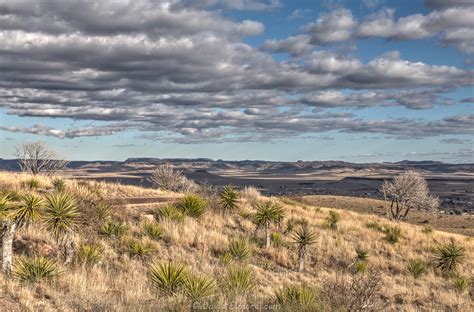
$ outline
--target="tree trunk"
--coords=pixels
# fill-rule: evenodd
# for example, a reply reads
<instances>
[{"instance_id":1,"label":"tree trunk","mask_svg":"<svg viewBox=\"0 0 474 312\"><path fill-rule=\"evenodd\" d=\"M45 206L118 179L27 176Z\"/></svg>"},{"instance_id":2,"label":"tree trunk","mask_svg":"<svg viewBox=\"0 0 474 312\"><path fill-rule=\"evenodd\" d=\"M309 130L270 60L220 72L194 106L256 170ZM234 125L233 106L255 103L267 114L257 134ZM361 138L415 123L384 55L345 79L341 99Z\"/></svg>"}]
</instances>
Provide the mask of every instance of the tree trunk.
<instances>
[{"instance_id":1,"label":"tree trunk","mask_svg":"<svg viewBox=\"0 0 474 312\"><path fill-rule=\"evenodd\" d=\"M2 270L5 274L9 275L12 271L13 255L13 242L17 225L15 222L4 220L2 224L2 230L3 228L2 235L3 233L2 241L3 245L2 250Z\"/></svg>"},{"instance_id":2,"label":"tree trunk","mask_svg":"<svg viewBox=\"0 0 474 312\"><path fill-rule=\"evenodd\" d=\"M271 242L269 226L268 224L265 224L265 228L266 244L266 249L270 248Z\"/></svg>"},{"instance_id":3,"label":"tree trunk","mask_svg":"<svg viewBox=\"0 0 474 312\"><path fill-rule=\"evenodd\" d=\"M64 258L64 264L68 264L71 263L74 257L76 246L74 239L71 234L66 234L59 242L60 247L61 247Z\"/></svg>"},{"instance_id":4,"label":"tree trunk","mask_svg":"<svg viewBox=\"0 0 474 312\"><path fill-rule=\"evenodd\" d=\"M299 252L299 267L298 271L301 272L303 272L305 268L305 248L302 248Z\"/></svg>"}]
</instances>

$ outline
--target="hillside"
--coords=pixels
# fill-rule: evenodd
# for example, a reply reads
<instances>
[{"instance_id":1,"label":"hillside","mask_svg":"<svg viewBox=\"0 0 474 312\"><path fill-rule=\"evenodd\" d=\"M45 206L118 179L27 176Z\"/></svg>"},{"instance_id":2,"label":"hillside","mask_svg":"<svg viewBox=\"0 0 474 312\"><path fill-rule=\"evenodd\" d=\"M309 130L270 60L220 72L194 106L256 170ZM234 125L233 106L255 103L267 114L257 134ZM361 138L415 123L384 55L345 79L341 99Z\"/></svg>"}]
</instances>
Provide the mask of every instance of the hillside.
<instances>
[{"instance_id":1,"label":"hillside","mask_svg":"<svg viewBox=\"0 0 474 312\"><path fill-rule=\"evenodd\" d=\"M279 226L272 226L272 246L268 249L264 248L264 233L254 224L255 204L267 200L253 189L242 190L237 209L223 214L221 204L212 190L207 188L201 195L208 201L204 213L196 217L179 215L179 210L170 204L180 202L186 195L157 190L103 182L65 180L62 187L56 179L44 177L34 178L23 174L0 173L0 192L35 193L42 197L55 193L54 189L62 188L74 197L79 213L74 239L77 248L97 244L100 252L96 262L85 260L84 253L75 254L73 262L67 265L63 263L59 245L40 219L19 230L14 245L15 258L36 255L58 260L61 273L52 279L33 284L23 282L17 277L8 278L0 273L0 306L7 311L160 311L164 310L185 311L191 308L189 291L180 289L166 292L151 281L150 268L153 263L181 263L188 271L215 282L216 287L195 305L196 310L213 307L223 310L294 310L320 311L349 310L353 307L361 307L365 310L412 311L474 311L474 290L469 287L463 288L461 280L472 279L474 272L474 243L471 237L432 229L428 226L405 223L394 224L384 217L340 209L332 196L302 202L284 198L271 198L284 209L285 215ZM459 266L457 276L443 274L434 267L433 249L451 242L464 248L464 260ZM308 246L305 272L298 272L298 251L292 240L304 218L315 236L313 245ZM292 300L275 299L275 291L289 285L305 286ZM413 260L420 260L427 270L415 279L406 267ZM250 275L248 289L243 281L230 278L238 268L247 268ZM398 226L401 234L398 242L390 243L385 230ZM327 226L331 212L337 212L340 218L335 229ZM113 235L103 227L112 224L125 227ZM247 256L236 246L235 241L242 242L249 250ZM357 251L367 251L367 259L356 261ZM151 224L163 232L155 235L145 229ZM234 252L228 252L233 241Z\"/></svg>"}]
</instances>

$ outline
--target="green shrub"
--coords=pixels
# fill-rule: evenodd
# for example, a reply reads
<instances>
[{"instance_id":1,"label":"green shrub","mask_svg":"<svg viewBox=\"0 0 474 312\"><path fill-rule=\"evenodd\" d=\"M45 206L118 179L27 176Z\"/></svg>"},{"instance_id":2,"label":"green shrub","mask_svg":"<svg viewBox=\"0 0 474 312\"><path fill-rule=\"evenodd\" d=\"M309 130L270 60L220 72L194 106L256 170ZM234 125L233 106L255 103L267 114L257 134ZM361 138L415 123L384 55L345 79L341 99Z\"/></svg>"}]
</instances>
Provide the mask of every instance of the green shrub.
<instances>
[{"instance_id":1,"label":"green shrub","mask_svg":"<svg viewBox=\"0 0 474 312\"><path fill-rule=\"evenodd\" d=\"M281 288L275 290L275 300L278 305L285 310L302 311L309 311L312 309L316 309L317 298L313 290L307 287L301 286L292 285Z\"/></svg>"},{"instance_id":2,"label":"green shrub","mask_svg":"<svg viewBox=\"0 0 474 312\"><path fill-rule=\"evenodd\" d=\"M156 251L156 247L152 244L150 242L146 242L137 240L133 240L128 243L128 251L131 257L133 258L137 258L142 260L150 256L151 255Z\"/></svg>"},{"instance_id":3,"label":"green shrub","mask_svg":"<svg viewBox=\"0 0 474 312\"><path fill-rule=\"evenodd\" d=\"M216 289L216 283L214 280L203 275L186 274L183 281L183 293L186 298L192 302L196 302L213 295Z\"/></svg>"},{"instance_id":4,"label":"green shrub","mask_svg":"<svg viewBox=\"0 0 474 312\"><path fill-rule=\"evenodd\" d=\"M244 261L250 257L251 255L251 250L246 240L242 239L243 238L239 238L231 241L228 248L228 252L232 258L233 259L240 261Z\"/></svg>"},{"instance_id":5,"label":"green shrub","mask_svg":"<svg viewBox=\"0 0 474 312\"><path fill-rule=\"evenodd\" d=\"M178 209L173 205L169 204L162 207L158 207L154 212L155 218L160 221L167 220L177 222L181 222L183 221L185 216L182 211Z\"/></svg>"},{"instance_id":6,"label":"green shrub","mask_svg":"<svg viewBox=\"0 0 474 312\"><path fill-rule=\"evenodd\" d=\"M164 233L164 229L159 225L154 222L145 222L142 226L142 233L151 239L156 240L158 240L162 238Z\"/></svg>"},{"instance_id":7,"label":"green shrub","mask_svg":"<svg viewBox=\"0 0 474 312\"><path fill-rule=\"evenodd\" d=\"M427 234L431 234L433 232L433 228L431 226L428 226L424 227L422 231L423 233L429 235Z\"/></svg>"},{"instance_id":8,"label":"green shrub","mask_svg":"<svg viewBox=\"0 0 474 312\"><path fill-rule=\"evenodd\" d=\"M225 286L228 291L232 293L239 293L248 291L253 288L253 272L250 268L246 267L232 267L228 269L228 273L227 278L225 282Z\"/></svg>"},{"instance_id":9,"label":"green shrub","mask_svg":"<svg viewBox=\"0 0 474 312\"><path fill-rule=\"evenodd\" d=\"M77 255L80 263L87 266L92 266L100 261L101 257L101 248L98 244L92 243L94 244L90 244L86 243L87 244L83 244L79 247Z\"/></svg>"},{"instance_id":10,"label":"green shrub","mask_svg":"<svg viewBox=\"0 0 474 312\"><path fill-rule=\"evenodd\" d=\"M151 280L153 284L157 287L163 292L170 295L176 293L182 286L187 275L186 268L183 264L170 262L165 263L156 263L152 265L150 270Z\"/></svg>"},{"instance_id":11,"label":"green shrub","mask_svg":"<svg viewBox=\"0 0 474 312\"><path fill-rule=\"evenodd\" d=\"M52 183L53 188L58 192L62 192L64 191L66 187L66 183L64 179L58 178L54 178L51 183Z\"/></svg>"},{"instance_id":12,"label":"green shrub","mask_svg":"<svg viewBox=\"0 0 474 312\"><path fill-rule=\"evenodd\" d=\"M330 211L329 214L329 215L326 220L327 222L327 226L329 229L336 230L337 228L337 224L340 220L340 214L334 211Z\"/></svg>"},{"instance_id":13,"label":"green shrub","mask_svg":"<svg viewBox=\"0 0 474 312\"><path fill-rule=\"evenodd\" d=\"M127 225L124 223L120 223L112 220L108 220L102 227L99 233L108 238L120 238L124 236L128 229Z\"/></svg>"},{"instance_id":14,"label":"green shrub","mask_svg":"<svg viewBox=\"0 0 474 312\"><path fill-rule=\"evenodd\" d=\"M367 262L365 261L357 261L354 267L356 272L358 273L362 273L366 272L367 268Z\"/></svg>"},{"instance_id":15,"label":"green shrub","mask_svg":"<svg viewBox=\"0 0 474 312\"><path fill-rule=\"evenodd\" d=\"M425 263L419 260L412 260L408 263L407 268L408 272L416 279L426 272L426 268Z\"/></svg>"},{"instance_id":16,"label":"green shrub","mask_svg":"<svg viewBox=\"0 0 474 312\"><path fill-rule=\"evenodd\" d=\"M36 257L30 258L21 258L17 260L14 271L14 276L18 277L22 282L31 283L36 283L45 280L50 280L55 277L59 274L58 266L56 262L47 258L34 256Z\"/></svg>"},{"instance_id":17,"label":"green shrub","mask_svg":"<svg viewBox=\"0 0 474 312\"><path fill-rule=\"evenodd\" d=\"M284 246L284 241L283 237L280 233L276 232L272 232L270 235L271 242L274 247L278 248Z\"/></svg>"},{"instance_id":18,"label":"green shrub","mask_svg":"<svg viewBox=\"0 0 474 312\"><path fill-rule=\"evenodd\" d=\"M239 195L238 191L233 188L235 187L228 185L230 186L225 186L223 190L220 194L220 200L222 208L225 213L233 211L238 207L239 201Z\"/></svg>"},{"instance_id":19,"label":"green shrub","mask_svg":"<svg viewBox=\"0 0 474 312\"><path fill-rule=\"evenodd\" d=\"M177 206L178 209L184 214L191 217L196 218L200 217L205 211L207 206L207 203L205 199L200 196L196 195L185 195L180 201Z\"/></svg>"},{"instance_id":20,"label":"green shrub","mask_svg":"<svg viewBox=\"0 0 474 312\"><path fill-rule=\"evenodd\" d=\"M373 230L381 232L384 232L384 227L377 222L368 222L370 223L366 223L366 227Z\"/></svg>"},{"instance_id":21,"label":"green shrub","mask_svg":"<svg viewBox=\"0 0 474 312\"><path fill-rule=\"evenodd\" d=\"M462 293L469 289L471 285L471 281L469 278L461 276L456 274L453 279L453 284L457 292Z\"/></svg>"},{"instance_id":22,"label":"green shrub","mask_svg":"<svg viewBox=\"0 0 474 312\"><path fill-rule=\"evenodd\" d=\"M356 261L367 261L369 256L369 251L360 247L356 247L358 248L355 248L356 254Z\"/></svg>"},{"instance_id":23,"label":"green shrub","mask_svg":"<svg viewBox=\"0 0 474 312\"><path fill-rule=\"evenodd\" d=\"M12 211L11 217L17 222L19 226L25 225L29 225L33 221L39 218L41 210L44 204L44 200L40 196L33 194L28 194L24 195L19 195L19 203Z\"/></svg>"},{"instance_id":24,"label":"green shrub","mask_svg":"<svg viewBox=\"0 0 474 312\"><path fill-rule=\"evenodd\" d=\"M390 243L393 244L399 242L401 235L401 231L400 227L396 226L386 226L384 230L385 235L384 239Z\"/></svg>"},{"instance_id":25,"label":"green shrub","mask_svg":"<svg viewBox=\"0 0 474 312\"><path fill-rule=\"evenodd\" d=\"M434 263L436 268L440 269L444 274L450 274L456 272L459 265L464 261L465 255L465 249L461 246L457 245L453 240L450 243L438 246L433 250L432 254Z\"/></svg>"}]
</instances>

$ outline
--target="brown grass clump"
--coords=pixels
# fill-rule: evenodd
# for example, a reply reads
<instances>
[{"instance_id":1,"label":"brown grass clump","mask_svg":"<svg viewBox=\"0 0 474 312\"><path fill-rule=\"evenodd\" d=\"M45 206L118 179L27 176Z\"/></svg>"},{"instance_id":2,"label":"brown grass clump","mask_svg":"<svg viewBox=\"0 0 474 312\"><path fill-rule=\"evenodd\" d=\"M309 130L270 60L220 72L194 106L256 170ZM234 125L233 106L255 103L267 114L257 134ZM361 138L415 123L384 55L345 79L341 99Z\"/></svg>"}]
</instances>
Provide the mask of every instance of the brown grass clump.
<instances>
[{"instance_id":1,"label":"brown grass clump","mask_svg":"<svg viewBox=\"0 0 474 312\"><path fill-rule=\"evenodd\" d=\"M212 305L223 310L238 306L250 310L279 309L309 311L315 307L321 311L358 310L363 305L367 310L434 311L474 311L470 290L474 264L474 242L470 237L436 230L427 235L421 226L402 222L397 224L402 237L393 245L386 238L385 228L395 225L384 217L329 207L273 198L284 210L284 220L272 227L272 244L268 249L259 242L253 217L257 211L242 192L239 208L226 214L210 209L198 218L184 216L178 221L159 213L161 207L169 207L180 194L107 183L98 184L65 179L65 189L76 198L81 222L76 231L76 261L60 267L62 273L47 281L26 287L20 279L0 274L0 303L2 311L46 311L67 310L113 311L188 310L195 303L195 308ZM36 255L56 261L61 257L58 244L40 224L34 223L18 232L16 241L20 243L14 247L16 259L32 258ZM456 261L455 274L447 274L441 267L437 268L433 251L438 246L448 246L452 241L462 248L462 261ZM313 242L305 249L305 271L298 272L298 245L292 243L292 236L305 225L314 233ZM29 176L21 174L0 173L0 191L31 192L21 185ZM161 275L169 263L182 265L186 270L178 280L159 280L171 274ZM51 178L38 176L40 186L37 191L41 197L54 192ZM88 218L93 208L104 202L110 205L108 213L101 217ZM327 230L327 224L331 217L330 210L338 213L337 230ZM446 267L453 263L457 250L452 249L450 260L445 257ZM231 246L235 255L223 261ZM152 265L159 271L153 280ZM143 197L157 199L143 202Z\"/></svg>"}]
</instances>

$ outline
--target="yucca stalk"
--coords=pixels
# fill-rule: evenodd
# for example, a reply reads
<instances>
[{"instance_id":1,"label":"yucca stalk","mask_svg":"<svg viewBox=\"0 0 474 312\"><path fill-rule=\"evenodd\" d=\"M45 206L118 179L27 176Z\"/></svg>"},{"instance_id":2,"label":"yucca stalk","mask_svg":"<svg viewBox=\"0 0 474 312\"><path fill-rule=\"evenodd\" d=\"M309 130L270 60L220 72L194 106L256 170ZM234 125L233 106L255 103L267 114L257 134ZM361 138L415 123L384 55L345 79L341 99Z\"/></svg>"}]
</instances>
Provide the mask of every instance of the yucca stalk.
<instances>
[{"instance_id":1,"label":"yucca stalk","mask_svg":"<svg viewBox=\"0 0 474 312\"><path fill-rule=\"evenodd\" d=\"M166 294L170 295L176 293L183 284L186 273L186 268L183 264L170 262L164 263L156 263L152 265L150 270L151 280L153 284Z\"/></svg>"},{"instance_id":2,"label":"yucca stalk","mask_svg":"<svg viewBox=\"0 0 474 312\"><path fill-rule=\"evenodd\" d=\"M300 272L304 271L305 267L305 259L307 251L308 246L314 244L316 240L316 236L309 227L304 225L297 229L293 235L293 241L297 246L299 261L299 270Z\"/></svg>"},{"instance_id":3,"label":"yucca stalk","mask_svg":"<svg viewBox=\"0 0 474 312\"><path fill-rule=\"evenodd\" d=\"M277 204L272 201L266 201L260 202L256 205L257 210L254 216L254 221L258 228L263 226L265 233L266 242L265 244L265 248L269 248L271 244L271 240L270 229L271 224L276 224L280 223L283 219L285 214L284 215L284 210L282 206Z\"/></svg>"},{"instance_id":4,"label":"yucca stalk","mask_svg":"<svg viewBox=\"0 0 474 312\"><path fill-rule=\"evenodd\" d=\"M70 263L74 254L75 246L74 240L72 239L72 235L78 223L79 214L74 197L64 193L56 193L46 197L46 202L43 220L45 228L51 232L53 237L59 244L63 250L63 252L65 259L65 263Z\"/></svg>"},{"instance_id":5,"label":"yucca stalk","mask_svg":"<svg viewBox=\"0 0 474 312\"><path fill-rule=\"evenodd\" d=\"M8 275L12 272L13 254L13 243L15 236L16 230L20 227L30 224L33 220L37 218L43 202L39 196L33 194L21 195L18 197L19 201L13 203L11 194L3 194L0 199L0 211L2 222L2 269L4 273Z\"/></svg>"}]
</instances>

